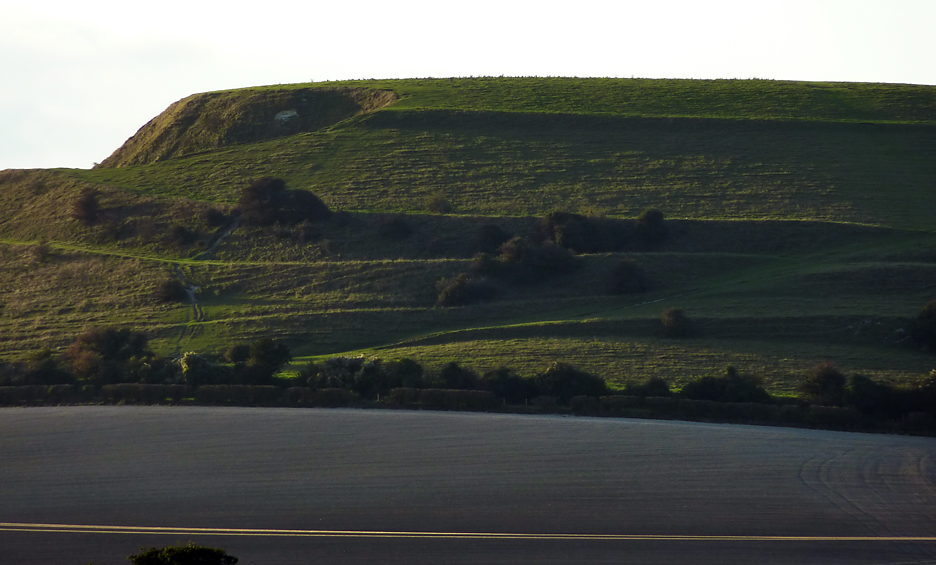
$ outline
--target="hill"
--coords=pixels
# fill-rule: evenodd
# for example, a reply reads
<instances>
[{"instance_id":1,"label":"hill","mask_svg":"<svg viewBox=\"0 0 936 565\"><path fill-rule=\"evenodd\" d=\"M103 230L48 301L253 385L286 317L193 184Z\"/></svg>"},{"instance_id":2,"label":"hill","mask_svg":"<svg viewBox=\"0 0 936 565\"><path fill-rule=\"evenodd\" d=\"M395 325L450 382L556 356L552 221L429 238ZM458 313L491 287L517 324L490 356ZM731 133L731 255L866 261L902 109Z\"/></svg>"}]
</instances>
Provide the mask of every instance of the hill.
<instances>
[{"instance_id":1,"label":"hill","mask_svg":"<svg viewBox=\"0 0 936 565\"><path fill-rule=\"evenodd\" d=\"M791 393L809 366L831 359L845 371L891 382L909 382L932 369L933 357L906 344L907 323L935 293L936 249L929 211L936 207L936 88L927 86L792 82L603 79L481 78L350 82L274 86L195 95L172 105L94 169L0 172L0 228L5 280L0 293L0 358L23 360L43 348L64 348L82 328L116 323L148 331L163 354L192 350L213 353L266 335L285 340L300 357L363 350L389 358L409 356L435 367L453 360L485 371L505 363L530 376L552 359L567 360L618 385L659 375L678 385L691 377L721 372L729 365L763 377L772 392ZM567 273L536 272L526 284L517 275L480 271L472 259L492 225L505 235L553 239L575 251L578 268ZM328 221L266 226L229 222L246 185L261 177L283 178L288 188L313 192L335 213ZM439 280L453 281L462 272L485 284L491 297L458 307L437 306ZM646 285L644 293L608 294L607 281L621 260L635 261ZM681 339L660 335L659 316L666 307L683 308L694 323L695 336ZM198 307L159 299L159 285L180 275L198 287ZM650 207L664 212L666 238L645 239L634 219ZM96 193L98 220L89 226L73 217L76 200ZM541 219L558 210L578 215L555 216L548 230Z\"/></svg>"}]
</instances>

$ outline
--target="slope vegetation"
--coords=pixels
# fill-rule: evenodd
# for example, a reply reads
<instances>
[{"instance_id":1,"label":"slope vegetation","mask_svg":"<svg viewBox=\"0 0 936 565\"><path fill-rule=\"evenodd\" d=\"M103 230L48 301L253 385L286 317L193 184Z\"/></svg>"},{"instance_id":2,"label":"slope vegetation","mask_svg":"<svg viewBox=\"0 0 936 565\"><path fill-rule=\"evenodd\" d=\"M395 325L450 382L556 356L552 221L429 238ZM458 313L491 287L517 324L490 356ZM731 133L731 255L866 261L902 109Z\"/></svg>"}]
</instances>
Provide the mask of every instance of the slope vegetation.
<instances>
[{"instance_id":1,"label":"slope vegetation","mask_svg":"<svg viewBox=\"0 0 936 565\"><path fill-rule=\"evenodd\" d=\"M727 365L762 377L773 392L792 392L808 367L829 359L846 371L894 382L910 382L933 368L933 357L906 344L907 323L935 293L936 245L929 212L936 207L936 88L923 86L759 81L491 78L381 81L292 85L196 95L172 105L94 170L6 171L0 178L0 233L5 271L0 293L0 358L25 359L41 348L63 348L83 326L121 324L147 330L163 354L190 349L216 355L229 346L269 336L285 340L299 357L362 351L389 357L409 356L435 367L454 360L484 371L506 363L529 376L551 359L567 360L618 385L660 375L676 385L701 374L721 373ZM335 213L328 221L268 226L231 223L231 215L248 183L264 176L283 178L290 189L312 191ZM574 251L577 268L556 275L525 277L481 270L472 258L492 229L539 243L545 236ZM462 273L486 288L485 298L459 306L438 306L439 281L454 281ZM198 309L156 298L159 283L179 273L198 290ZM609 295L608 280L621 260L635 263L643 278L642 292ZM687 339L664 336L659 315L669 306L686 310L696 331ZM636 217L649 207L663 211L667 236L651 242L638 237ZM89 190L97 195L99 219L92 226L76 220L73 206ZM558 210L581 215L576 225L545 234L542 218Z\"/></svg>"}]
</instances>

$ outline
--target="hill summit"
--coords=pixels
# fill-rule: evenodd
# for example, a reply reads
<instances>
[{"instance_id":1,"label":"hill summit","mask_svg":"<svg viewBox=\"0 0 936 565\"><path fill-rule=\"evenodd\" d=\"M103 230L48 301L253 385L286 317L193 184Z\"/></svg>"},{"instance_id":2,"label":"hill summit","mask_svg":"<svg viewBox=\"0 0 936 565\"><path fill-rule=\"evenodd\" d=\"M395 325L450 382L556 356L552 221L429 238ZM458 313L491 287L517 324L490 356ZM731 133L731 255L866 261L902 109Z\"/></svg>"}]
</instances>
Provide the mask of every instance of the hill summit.
<instances>
[{"instance_id":1,"label":"hill summit","mask_svg":"<svg viewBox=\"0 0 936 565\"><path fill-rule=\"evenodd\" d=\"M289 88L281 89L261 88L196 94L176 102L141 128L138 132L98 166L104 168L151 163L235 144L243 144L319 130L330 126L350 117L375 110L395 101L398 97L391 91L362 88Z\"/></svg>"}]
</instances>

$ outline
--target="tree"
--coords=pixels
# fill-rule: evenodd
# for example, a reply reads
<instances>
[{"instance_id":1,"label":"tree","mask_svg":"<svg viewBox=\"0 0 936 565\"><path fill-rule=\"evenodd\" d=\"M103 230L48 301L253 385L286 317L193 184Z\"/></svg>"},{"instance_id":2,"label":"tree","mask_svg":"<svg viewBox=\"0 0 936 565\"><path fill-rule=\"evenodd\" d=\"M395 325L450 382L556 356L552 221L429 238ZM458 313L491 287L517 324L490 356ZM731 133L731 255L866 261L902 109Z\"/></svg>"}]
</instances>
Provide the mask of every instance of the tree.
<instances>
[{"instance_id":1,"label":"tree","mask_svg":"<svg viewBox=\"0 0 936 565\"><path fill-rule=\"evenodd\" d=\"M155 356L148 348L148 339L145 333L131 331L125 328L106 327L88 329L81 333L76 340L65 352L64 356L71 364L72 372L78 377L94 384L104 384L120 382L124 379L128 362L132 360L151 359Z\"/></svg>"},{"instance_id":2,"label":"tree","mask_svg":"<svg viewBox=\"0 0 936 565\"><path fill-rule=\"evenodd\" d=\"M607 385L601 377L579 370L572 366L561 362L553 362L546 370L536 376L534 380L541 395L556 397L560 403L567 404L573 396L601 396L607 394Z\"/></svg>"},{"instance_id":3,"label":"tree","mask_svg":"<svg viewBox=\"0 0 936 565\"><path fill-rule=\"evenodd\" d=\"M522 377L509 368L503 366L495 370L485 373L482 378L482 387L490 391L494 394L505 399L506 403L517 404L536 396L536 386L533 379Z\"/></svg>"},{"instance_id":4,"label":"tree","mask_svg":"<svg viewBox=\"0 0 936 565\"><path fill-rule=\"evenodd\" d=\"M680 338L687 337L690 333L691 329L689 319L684 310L675 308L668 308L662 313L661 320L665 336L670 337Z\"/></svg>"},{"instance_id":5,"label":"tree","mask_svg":"<svg viewBox=\"0 0 936 565\"><path fill-rule=\"evenodd\" d=\"M479 376L475 371L461 367L457 362L452 361L445 365L439 373L439 377L440 383L444 388L466 390L473 390L477 389L480 380Z\"/></svg>"},{"instance_id":6,"label":"tree","mask_svg":"<svg viewBox=\"0 0 936 565\"><path fill-rule=\"evenodd\" d=\"M637 218L635 222L635 228L638 236L645 244L650 245L663 240L666 235L666 228L663 213L656 209L650 208L641 213Z\"/></svg>"},{"instance_id":7,"label":"tree","mask_svg":"<svg viewBox=\"0 0 936 565\"><path fill-rule=\"evenodd\" d=\"M538 226L542 240L549 240L560 246L573 250L578 253L590 253L600 251L605 247L602 234L593 220L583 215L560 211L555 211L540 219Z\"/></svg>"},{"instance_id":8,"label":"tree","mask_svg":"<svg viewBox=\"0 0 936 565\"><path fill-rule=\"evenodd\" d=\"M695 400L708 400L722 402L746 402L771 403L773 400L769 393L762 387L760 379L754 376L742 375L732 366L728 366L722 377L710 376L702 377L688 383L682 388L681 395L687 398Z\"/></svg>"},{"instance_id":9,"label":"tree","mask_svg":"<svg viewBox=\"0 0 936 565\"><path fill-rule=\"evenodd\" d=\"M223 549L199 546L190 541L187 545L171 546L158 549L154 547L145 551L141 547L141 553L127 557L133 565L234 565L238 562L238 558L227 554Z\"/></svg>"},{"instance_id":10,"label":"tree","mask_svg":"<svg viewBox=\"0 0 936 565\"><path fill-rule=\"evenodd\" d=\"M833 363L826 361L818 364L809 371L799 388L802 399L816 404L840 406L844 403L846 379L845 375L838 370Z\"/></svg>"},{"instance_id":11,"label":"tree","mask_svg":"<svg viewBox=\"0 0 936 565\"><path fill-rule=\"evenodd\" d=\"M268 372L270 376L280 371L292 359L291 354L288 348L285 344L276 342L270 338L263 338L250 345L249 354L247 361L247 366L261 369L265 372Z\"/></svg>"}]
</instances>

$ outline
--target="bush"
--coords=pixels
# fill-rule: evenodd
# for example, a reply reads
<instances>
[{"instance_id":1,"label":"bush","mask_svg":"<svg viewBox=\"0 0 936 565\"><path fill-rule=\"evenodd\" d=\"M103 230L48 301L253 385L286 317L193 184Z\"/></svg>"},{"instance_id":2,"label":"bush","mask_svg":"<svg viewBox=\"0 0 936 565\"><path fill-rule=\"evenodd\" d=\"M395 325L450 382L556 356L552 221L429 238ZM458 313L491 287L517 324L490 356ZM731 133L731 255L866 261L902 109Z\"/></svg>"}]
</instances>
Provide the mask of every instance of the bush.
<instances>
[{"instance_id":1,"label":"bush","mask_svg":"<svg viewBox=\"0 0 936 565\"><path fill-rule=\"evenodd\" d=\"M830 406L840 406L844 404L846 379L845 375L838 370L832 362L822 362L811 369L799 387L801 398L811 403Z\"/></svg>"},{"instance_id":2,"label":"bush","mask_svg":"<svg viewBox=\"0 0 936 565\"><path fill-rule=\"evenodd\" d=\"M204 356L191 352L186 352L179 358L178 363L182 383L192 387L200 387L208 385L217 385L230 383L233 378L233 371L228 367L213 363Z\"/></svg>"},{"instance_id":3,"label":"bush","mask_svg":"<svg viewBox=\"0 0 936 565\"><path fill-rule=\"evenodd\" d=\"M229 363L245 363L250 357L250 346L246 344L230 345L224 352L222 358Z\"/></svg>"},{"instance_id":4,"label":"bush","mask_svg":"<svg viewBox=\"0 0 936 565\"><path fill-rule=\"evenodd\" d=\"M652 377L641 384L627 383L624 390L624 395L634 397L646 398L647 397L667 397L672 396L672 392L667 381L660 377Z\"/></svg>"},{"instance_id":5,"label":"bush","mask_svg":"<svg viewBox=\"0 0 936 565\"><path fill-rule=\"evenodd\" d=\"M511 274L518 282L531 283L538 282L544 276L566 274L574 272L579 266L574 255L567 249L550 242L539 245L524 237L514 237L499 248L500 255L496 258L497 266L489 265L485 266L496 274Z\"/></svg>"},{"instance_id":6,"label":"bush","mask_svg":"<svg viewBox=\"0 0 936 565\"><path fill-rule=\"evenodd\" d=\"M99 216L99 206L97 198L97 191L91 190L84 190L81 194L72 204L71 213L72 218L77 220L89 227L94 225L98 222Z\"/></svg>"},{"instance_id":7,"label":"bush","mask_svg":"<svg viewBox=\"0 0 936 565\"><path fill-rule=\"evenodd\" d=\"M533 379L523 377L506 367L501 367L483 375L481 379L481 387L504 399L507 403L518 404L535 397L537 393L536 385Z\"/></svg>"},{"instance_id":8,"label":"bush","mask_svg":"<svg viewBox=\"0 0 936 565\"><path fill-rule=\"evenodd\" d=\"M227 215L217 208L211 207L206 209L202 212L201 217L205 224L210 228L218 228L226 224L231 219Z\"/></svg>"},{"instance_id":9,"label":"bush","mask_svg":"<svg viewBox=\"0 0 936 565\"><path fill-rule=\"evenodd\" d=\"M482 280L471 279L466 273L462 273L453 278L440 280L436 285L439 292L436 303L437 305L446 307L467 305L478 301L488 299L494 296L496 291L491 285Z\"/></svg>"},{"instance_id":10,"label":"bush","mask_svg":"<svg viewBox=\"0 0 936 565\"><path fill-rule=\"evenodd\" d=\"M661 317L661 322L665 337L680 338L688 337L691 333L691 327L689 318L682 309L672 308L667 308L663 313Z\"/></svg>"},{"instance_id":11,"label":"bush","mask_svg":"<svg viewBox=\"0 0 936 565\"><path fill-rule=\"evenodd\" d=\"M175 277L171 277L163 280L157 287L156 295L159 300L165 302L181 302L188 299L188 290L185 284Z\"/></svg>"},{"instance_id":12,"label":"bush","mask_svg":"<svg viewBox=\"0 0 936 565\"><path fill-rule=\"evenodd\" d=\"M287 190L286 193L285 205L281 211L283 220L287 223L292 224L297 224L306 221L316 223L323 222L329 220L331 216L331 211L318 196L308 191L302 190Z\"/></svg>"},{"instance_id":13,"label":"bush","mask_svg":"<svg viewBox=\"0 0 936 565\"><path fill-rule=\"evenodd\" d=\"M511 235L500 227L494 224L484 224L477 231L471 243L471 249L473 253L483 253L493 255L498 253L500 246L511 239Z\"/></svg>"},{"instance_id":14,"label":"bush","mask_svg":"<svg viewBox=\"0 0 936 565\"><path fill-rule=\"evenodd\" d=\"M426 200L426 206L429 211L438 214L448 214L453 211L453 207L442 192L433 192Z\"/></svg>"},{"instance_id":15,"label":"bush","mask_svg":"<svg viewBox=\"0 0 936 565\"><path fill-rule=\"evenodd\" d=\"M538 224L539 232L542 239L550 241L560 246L573 250L578 253L591 253L601 251L607 247L600 229L593 220L582 215L561 211L555 211L540 220Z\"/></svg>"},{"instance_id":16,"label":"bush","mask_svg":"<svg viewBox=\"0 0 936 565\"><path fill-rule=\"evenodd\" d=\"M645 292L645 284L643 275L639 267L635 261L627 259L619 262L611 269L606 284L606 290L608 294L627 294Z\"/></svg>"},{"instance_id":17,"label":"bush","mask_svg":"<svg viewBox=\"0 0 936 565\"><path fill-rule=\"evenodd\" d=\"M285 344L276 342L270 338L263 338L249 345L249 356L246 362L249 375L245 384L262 384L283 368L292 358L289 349Z\"/></svg>"},{"instance_id":18,"label":"bush","mask_svg":"<svg viewBox=\"0 0 936 565\"><path fill-rule=\"evenodd\" d=\"M187 246L193 244L198 240L199 236L197 233L184 226L176 225L169 231L168 240L173 244L181 246Z\"/></svg>"},{"instance_id":19,"label":"bush","mask_svg":"<svg viewBox=\"0 0 936 565\"><path fill-rule=\"evenodd\" d=\"M743 402L762 403L772 403L774 398L762 387L759 379L753 376L740 375L734 367L729 366L724 376L719 377L711 376L702 377L688 383L681 389L681 396L694 400L704 400L739 403Z\"/></svg>"},{"instance_id":20,"label":"bush","mask_svg":"<svg viewBox=\"0 0 936 565\"><path fill-rule=\"evenodd\" d=\"M75 382L75 377L60 365L60 361L48 348L32 355L26 364L20 363L16 364L0 363L0 385L60 385L71 384Z\"/></svg>"},{"instance_id":21,"label":"bush","mask_svg":"<svg viewBox=\"0 0 936 565\"><path fill-rule=\"evenodd\" d=\"M201 546L195 545L192 541L185 545L170 546L158 549L154 547L141 553L127 556L133 565L233 565L239 562L237 558L229 555L222 549Z\"/></svg>"},{"instance_id":22,"label":"bush","mask_svg":"<svg viewBox=\"0 0 936 565\"><path fill-rule=\"evenodd\" d=\"M417 362L409 358L405 358L400 360L391 361L384 364L384 370L387 376L388 385L392 388L399 387L416 388L420 388L424 386L424 382L423 378L424 372L423 367Z\"/></svg>"},{"instance_id":23,"label":"bush","mask_svg":"<svg viewBox=\"0 0 936 565\"><path fill-rule=\"evenodd\" d=\"M328 359L323 363L311 362L299 372L299 382L306 382L310 388L329 389L341 389L352 391L365 398L374 398L379 395L386 395L391 389L402 387L418 388L424 386L423 367L411 359L406 359L384 363L379 358L367 359L360 357L337 357Z\"/></svg>"},{"instance_id":24,"label":"bush","mask_svg":"<svg viewBox=\"0 0 936 565\"><path fill-rule=\"evenodd\" d=\"M571 398L575 396L590 396L599 397L609 393L605 382L601 377L579 370L562 362L553 362L546 370L535 377L534 381L541 396L547 396L556 397L561 404L568 404Z\"/></svg>"},{"instance_id":25,"label":"bush","mask_svg":"<svg viewBox=\"0 0 936 565\"><path fill-rule=\"evenodd\" d=\"M646 210L639 215L635 222L635 230L638 238L647 245L651 245L659 242L665 239L667 232L663 213L656 209L651 208Z\"/></svg>"},{"instance_id":26,"label":"bush","mask_svg":"<svg viewBox=\"0 0 936 565\"><path fill-rule=\"evenodd\" d=\"M270 225L277 221L277 212L282 208L285 198L284 193L286 189L285 180L269 177L264 177L253 181L241 192L238 202L238 207L245 222L260 225Z\"/></svg>"},{"instance_id":27,"label":"bush","mask_svg":"<svg viewBox=\"0 0 936 565\"><path fill-rule=\"evenodd\" d=\"M845 394L845 402L863 414L870 416L886 418L895 418L913 410L907 397L902 398L900 392L885 384L878 383L863 375L853 375L848 381L848 385Z\"/></svg>"},{"instance_id":28,"label":"bush","mask_svg":"<svg viewBox=\"0 0 936 565\"><path fill-rule=\"evenodd\" d=\"M91 328L81 333L73 344L67 349L65 354L67 358L74 360L85 354L94 354L103 361L127 361L134 357L148 357L154 355L148 349L148 339L145 333L135 332L125 328L106 327L104 328Z\"/></svg>"},{"instance_id":29,"label":"bush","mask_svg":"<svg viewBox=\"0 0 936 565\"><path fill-rule=\"evenodd\" d=\"M238 207L245 221L255 225L268 226L278 222L282 224L293 225L306 221L313 222L327 221L331 216L331 210L315 195L305 190L287 190L285 182L280 178L265 177L253 181L242 191L238 201Z\"/></svg>"},{"instance_id":30,"label":"bush","mask_svg":"<svg viewBox=\"0 0 936 565\"><path fill-rule=\"evenodd\" d=\"M439 373L437 381L441 388L447 389L470 390L474 390L479 388L480 377L475 371L462 367L456 362L448 362Z\"/></svg>"},{"instance_id":31,"label":"bush","mask_svg":"<svg viewBox=\"0 0 936 565\"><path fill-rule=\"evenodd\" d=\"M322 233L320 229L314 225L309 220L305 220L293 227L291 234L292 239L301 243L307 243L316 241L322 237Z\"/></svg>"}]
</instances>

